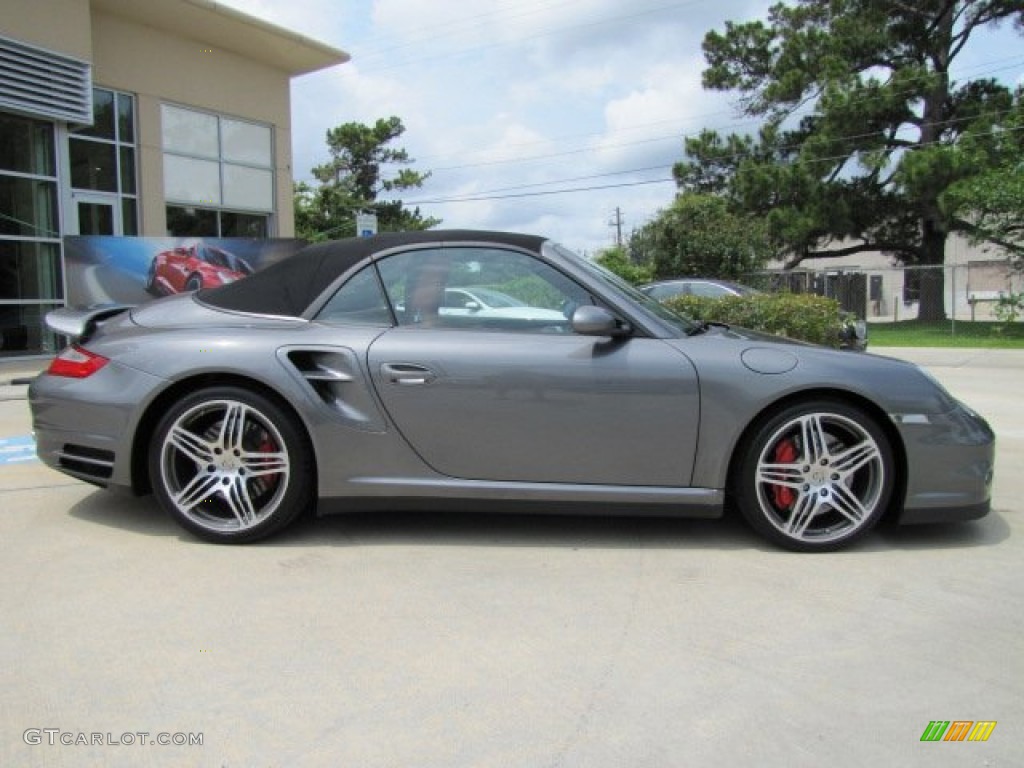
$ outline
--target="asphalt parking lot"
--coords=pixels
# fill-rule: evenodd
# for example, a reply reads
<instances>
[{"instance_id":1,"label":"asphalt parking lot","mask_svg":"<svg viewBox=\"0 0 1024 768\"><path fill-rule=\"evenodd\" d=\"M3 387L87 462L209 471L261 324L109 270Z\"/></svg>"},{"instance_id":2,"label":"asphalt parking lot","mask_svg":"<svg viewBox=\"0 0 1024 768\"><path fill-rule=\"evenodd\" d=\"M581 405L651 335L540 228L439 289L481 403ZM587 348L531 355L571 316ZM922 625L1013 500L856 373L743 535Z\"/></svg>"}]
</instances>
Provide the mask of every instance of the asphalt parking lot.
<instances>
[{"instance_id":1,"label":"asphalt parking lot","mask_svg":"<svg viewBox=\"0 0 1024 768\"><path fill-rule=\"evenodd\" d=\"M1024 351L888 350L921 363L993 424L999 440L992 514L977 522L948 526L882 529L855 549L828 555L797 555L770 548L736 522L393 514L308 520L265 544L231 548L201 543L179 530L151 501L117 497L48 470L24 452L29 420L23 385L0 386L0 539L2 702L1 766L348 766L457 767L666 766L1019 766L1024 764L1024 432ZM996 722L987 741L922 742L931 721Z\"/></svg>"}]
</instances>

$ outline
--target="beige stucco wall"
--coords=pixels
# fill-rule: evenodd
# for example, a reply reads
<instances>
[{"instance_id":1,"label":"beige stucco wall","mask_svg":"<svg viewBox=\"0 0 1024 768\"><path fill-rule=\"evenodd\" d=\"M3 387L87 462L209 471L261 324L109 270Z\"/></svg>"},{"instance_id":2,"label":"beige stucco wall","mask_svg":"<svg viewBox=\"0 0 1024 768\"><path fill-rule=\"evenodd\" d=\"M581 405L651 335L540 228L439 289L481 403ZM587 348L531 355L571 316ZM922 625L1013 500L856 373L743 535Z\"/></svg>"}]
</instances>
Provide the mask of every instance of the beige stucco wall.
<instances>
[{"instance_id":1,"label":"beige stucco wall","mask_svg":"<svg viewBox=\"0 0 1024 768\"><path fill-rule=\"evenodd\" d=\"M271 234L286 237L294 235L290 110L290 77L347 62L347 53L219 5L215 0L0 0L0 35L93 64L93 84L137 95L141 217L140 235L161 237L166 233L160 105L164 102L199 108L227 116L270 124L274 127L276 209ZM228 50L209 43L219 39Z\"/></svg>"},{"instance_id":2,"label":"beige stucco wall","mask_svg":"<svg viewBox=\"0 0 1024 768\"><path fill-rule=\"evenodd\" d=\"M92 38L95 85L134 93L138 96L139 164L142 188L141 235L162 236L166 232L161 145L160 103L172 103L205 109L225 115L272 124L275 129L276 236L294 235L291 181L290 79L288 73L194 40L169 35L163 31L124 19L99 13L92 17Z\"/></svg>"},{"instance_id":3,"label":"beige stucco wall","mask_svg":"<svg viewBox=\"0 0 1024 768\"><path fill-rule=\"evenodd\" d=\"M0 4L0 35L74 58L87 61L92 59L92 38L90 32L90 0L3 0Z\"/></svg>"}]
</instances>

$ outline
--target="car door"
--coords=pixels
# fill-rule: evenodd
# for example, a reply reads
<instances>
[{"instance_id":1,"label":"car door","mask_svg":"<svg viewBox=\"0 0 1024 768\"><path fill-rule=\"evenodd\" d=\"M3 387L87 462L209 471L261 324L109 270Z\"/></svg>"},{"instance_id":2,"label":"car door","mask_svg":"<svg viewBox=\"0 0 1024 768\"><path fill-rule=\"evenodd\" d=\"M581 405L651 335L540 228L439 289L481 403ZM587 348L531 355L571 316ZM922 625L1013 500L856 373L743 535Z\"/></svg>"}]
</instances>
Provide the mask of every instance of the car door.
<instances>
[{"instance_id":1,"label":"car door","mask_svg":"<svg viewBox=\"0 0 1024 768\"><path fill-rule=\"evenodd\" d=\"M573 334L567 324L510 317L467 326L464 318L442 316L439 322L417 322L425 314L411 304L421 266L433 260L432 281L441 273L446 283L472 281L512 294L531 308L571 307L592 301L586 290L535 257L520 252L495 249L447 248L388 257L378 265L392 304L405 307L398 326L378 336L367 353L372 381L393 423L424 461L436 471L453 477L497 481L674 486L687 486L691 476L699 416L698 386L690 360L657 338L614 339Z\"/></svg>"}]
</instances>

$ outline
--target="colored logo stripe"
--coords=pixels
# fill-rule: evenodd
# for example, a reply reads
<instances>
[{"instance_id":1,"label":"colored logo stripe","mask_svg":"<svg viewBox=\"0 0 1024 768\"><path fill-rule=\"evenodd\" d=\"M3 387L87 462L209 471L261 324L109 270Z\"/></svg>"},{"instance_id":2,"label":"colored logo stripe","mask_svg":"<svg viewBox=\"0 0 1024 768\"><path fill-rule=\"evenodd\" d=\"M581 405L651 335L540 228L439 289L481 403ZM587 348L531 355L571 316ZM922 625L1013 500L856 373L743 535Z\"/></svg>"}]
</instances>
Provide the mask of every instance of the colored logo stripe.
<instances>
[{"instance_id":1,"label":"colored logo stripe","mask_svg":"<svg viewBox=\"0 0 1024 768\"><path fill-rule=\"evenodd\" d=\"M919 741L935 742L940 741L988 741L998 721L929 721Z\"/></svg>"}]
</instances>

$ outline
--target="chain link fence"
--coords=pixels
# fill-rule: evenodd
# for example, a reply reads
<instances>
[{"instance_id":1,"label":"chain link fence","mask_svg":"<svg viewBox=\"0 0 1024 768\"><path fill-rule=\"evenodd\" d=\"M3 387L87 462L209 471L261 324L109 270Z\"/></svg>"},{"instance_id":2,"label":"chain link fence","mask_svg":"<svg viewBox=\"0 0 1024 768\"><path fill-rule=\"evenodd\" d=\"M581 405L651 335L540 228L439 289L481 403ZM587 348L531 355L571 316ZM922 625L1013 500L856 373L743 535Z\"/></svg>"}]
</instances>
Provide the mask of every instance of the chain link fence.
<instances>
[{"instance_id":1,"label":"chain link fence","mask_svg":"<svg viewBox=\"0 0 1024 768\"><path fill-rule=\"evenodd\" d=\"M843 309L870 323L894 322L918 319L922 286L928 281L940 281L944 302L944 310L954 333L960 323L962 332L970 332L967 323L978 321L992 322L998 320L994 310L1002 296L1024 291L1024 273L1014 269L1004 260L990 260L938 267L897 266L864 268L854 267L768 271L748 276L746 282L766 290L812 293L837 299Z\"/></svg>"}]
</instances>

